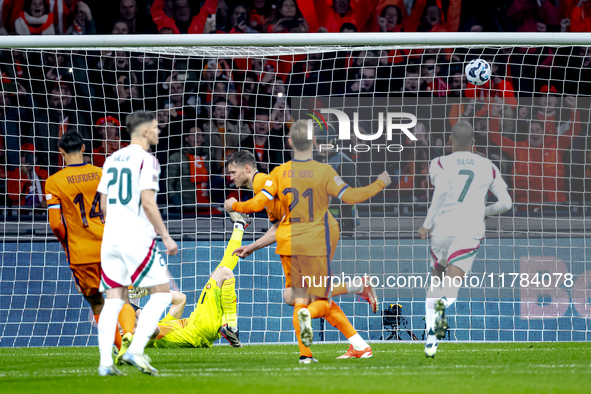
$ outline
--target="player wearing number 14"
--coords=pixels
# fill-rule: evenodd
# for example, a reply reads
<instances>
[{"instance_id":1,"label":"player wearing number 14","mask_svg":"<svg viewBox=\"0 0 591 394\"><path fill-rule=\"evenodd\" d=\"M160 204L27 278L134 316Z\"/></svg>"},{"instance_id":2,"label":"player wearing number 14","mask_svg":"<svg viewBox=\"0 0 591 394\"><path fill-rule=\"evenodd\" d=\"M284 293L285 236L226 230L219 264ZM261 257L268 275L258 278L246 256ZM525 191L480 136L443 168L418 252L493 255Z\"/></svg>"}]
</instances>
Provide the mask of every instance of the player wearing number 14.
<instances>
[{"instance_id":1,"label":"player wearing number 14","mask_svg":"<svg viewBox=\"0 0 591 394\"><path fill-rule=\"evenodd\" d=\"M99 206L100 199L97 188L102 175L102 170L92 165L84 163L82 159L83 146L81 134L75 133L66 133L60 141L60 149L65 157L79 152L80 162L68 163L66 167L47 179L46 186L50 225L58 239L64 247L68 261L72 268L78 290L86 296L90 296L98 290L100 269L100 252L104 226L104 218ZM89 273L90 269L82 270L77 265L93 264L97 265L94 273Z\"/></svg>"},{"instance_id":2,"label":"player wearing number 14","mask_svg":"<svg viewBox=\"0 0 591 394\"><path fill-rule=\"evenodd\" d=\"M68 132L63 135L59 142L60 151L67 166L49 178L46 183L49 222L54 233L64 248L77 289L89 303L97 322L104 304L103 296L99 293L100 279L101 245L105 220L99 206L100 197L97 188L102 175L102 169L83 162L84 146L82 136L77 132ZM119 317L124 333L131 335L135 322L135 314L131 305L125 304ZM117 347L121 347L122 340L114 322L112 328L116 336L114 341Z\"/></svg>"}]
</instances>

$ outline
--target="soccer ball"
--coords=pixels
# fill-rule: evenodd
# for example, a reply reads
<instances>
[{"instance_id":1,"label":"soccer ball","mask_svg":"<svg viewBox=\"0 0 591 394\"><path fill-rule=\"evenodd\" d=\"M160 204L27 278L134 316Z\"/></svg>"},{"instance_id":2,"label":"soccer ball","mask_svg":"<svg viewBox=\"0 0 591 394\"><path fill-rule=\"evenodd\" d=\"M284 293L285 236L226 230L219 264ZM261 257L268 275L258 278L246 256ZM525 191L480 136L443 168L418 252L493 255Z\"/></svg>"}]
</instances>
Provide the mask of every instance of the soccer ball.
<instances>
[{"instance_id":1,"label":"soccer ball","mask_svg":"<svg viewBox=\"0 0 591 394\"><path fill-rule=\"evenodd\" d=\"M491 68L488 62L482 59L476 59L471 61L466 65L465 70L465 74L467 79L470 83L478 86L482 85L486 83L490 80L491 76Z\"/></svg>"}]
</instances>

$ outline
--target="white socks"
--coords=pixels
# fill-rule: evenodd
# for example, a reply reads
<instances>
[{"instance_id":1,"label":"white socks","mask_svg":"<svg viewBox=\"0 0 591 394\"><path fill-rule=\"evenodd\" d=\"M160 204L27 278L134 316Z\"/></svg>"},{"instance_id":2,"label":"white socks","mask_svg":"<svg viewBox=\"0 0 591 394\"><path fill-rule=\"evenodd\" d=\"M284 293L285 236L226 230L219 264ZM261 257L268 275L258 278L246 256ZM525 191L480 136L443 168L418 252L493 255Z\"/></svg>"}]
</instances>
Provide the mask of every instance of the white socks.
<instances>
[{"instance_id":1,"label":"white socks","mask_svg":"<svg viewBox=\"0 0 591 394\"><path fill-rule=\"evenodd\" d=\"M428 343L437 341L435 335L429 335L429 332L433 329L435 321L435 302L440 299L442 300L446 308L446 309L450 307L454 304L457 299L457 295L459 288L446 289L446 292L452 294L456 296L456 298L449 298L442 295L444 290L436 287L433 290L429 289L427 293L426 304L425 303L426 314L425 321L426 325L426 329L425 333Z\"/></svg>"},{"instance_id":2,"label":"white socks","mask_svg":"<svg viewBox=\"0 0 591 394\"><path fill-rule=\"evenodd\" d=\"M369 346L364 340L358 333L357 333L349 338L348 339L349 343L352 345L355 350L360 351L364 350Z\"/></svg>"},{"instance_id":3,"label":"white socks","mask_svg":"<svg viewBox=\"0 0 591 394\"><path fill-rule=\"evenodd\" d=\"M132 343L129 348L128 351L134 354L143 354L145 346L146 346L151 336L153 335L159 320L165 310L170 304L172 300L172 294L168 292L166 293L153 293L150 297L149 301L143 309L138 320L137 328Z\"/></svg>"},{"instance_id":4,"label":"white socks","mask_svg":"<svg viewBox=\"0 0 591 394\"><path fill-rule=\"evenodd\" d=\"M428 343L436 342L436 336L433 334L429 335L429 333L433 331L435 320L435 302L441 298L442 292L441 288L437 287L432 288L434 289L429 288L427 292L426 305L425 303L426 315L425 320L426 326L425 335Z\"/></svg>"},{"instance_id":5,"label":"white socks","mask_svg":"<svg viewBox=\"0 0 591 394\"><path fill-rule=\"evenodd\" d=\"M433 339L435 339L435 335L428 334L433 330L434 326L435 316L435 312L434 305L437 298L427 298L426 301L426 313L425 322L426 324L425 335L427 339L427 342L433 342ZM429 297L429 293L428 296Z\"/></svg>"},{"instance_id":6,"label":"white socks","mask_svg":"<svg viewBox=\"0 0 591 394\"><path fill-rule=\"evenodd\" d=\"M106 298L100 316L98 326L98 333L100 356L100 365L107 367L113 365L112 352L112 348L115 338L115 329L117 326L117 322L118 316L123 306L124 302L123 300L114 298L112 299Z\"/></svg>"},{"instance_id":7,"label":"white socks","mask_svg":"<svg viewBox=\"0 0 591 394\"><path fill-rule=\"evenodd\" d=\"M347 289L347 294L355 294L359 293L364 290L364 285L362 284L358 286L354 286L353 283L356 281L348 281L350 282L345 282L345 285Z\"/></svg>"}]
</instances>

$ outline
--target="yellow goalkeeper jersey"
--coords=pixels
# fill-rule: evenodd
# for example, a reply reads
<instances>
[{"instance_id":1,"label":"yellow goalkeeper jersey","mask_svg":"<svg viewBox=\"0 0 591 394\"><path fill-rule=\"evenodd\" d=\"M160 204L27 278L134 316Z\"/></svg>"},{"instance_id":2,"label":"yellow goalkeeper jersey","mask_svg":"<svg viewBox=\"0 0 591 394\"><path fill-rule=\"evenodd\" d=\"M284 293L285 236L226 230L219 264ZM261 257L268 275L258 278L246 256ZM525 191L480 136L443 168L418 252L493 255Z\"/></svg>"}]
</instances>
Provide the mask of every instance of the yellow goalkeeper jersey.
<instances>
[{"instance_id":1,"label":"yellow goalkeeper jersey","mask_svg":"<svg viewBox=\"0 0 591 394\"><path fill-rule=\"evenodd\" d=\"M181 319L177 319L169 314L163 319L158 324L160 332L156 340L149 342L148 346L159 348L194 348L211 347L216 340L220 338L219 328L225 323L225 319L221 306L221 290L217 285L215 280L210 278L204 288L193 312L188 318Z\"/></svg>"},{"instance_id":2,"label":"yellow goalkeeper jersey","mask_svg":"<svg viewBox=\"0 0 591 394\"><path fill-rule=\"evenodd\" d=\"M211 347L213 341L208 341L196 326L191 322L191 318L177 319L169 314L157 324L160 330L160 332L157 339L149 342L148 347L161 348L192 348Z\"/></svg>"}]
</instances>

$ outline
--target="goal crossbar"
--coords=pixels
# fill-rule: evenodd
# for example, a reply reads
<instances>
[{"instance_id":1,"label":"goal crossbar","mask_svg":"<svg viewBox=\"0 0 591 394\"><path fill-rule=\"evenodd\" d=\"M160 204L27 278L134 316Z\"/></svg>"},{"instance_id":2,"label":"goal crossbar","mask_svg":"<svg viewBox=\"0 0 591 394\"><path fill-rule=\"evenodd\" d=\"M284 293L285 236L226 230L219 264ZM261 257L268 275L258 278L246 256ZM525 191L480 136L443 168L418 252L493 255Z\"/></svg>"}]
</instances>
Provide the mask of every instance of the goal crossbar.
<instances>
[{"instance_id":1,"label":"goal crossbar","mask_svg":"<svg viewBox=\"0 0 591 394\"><path fill-rule=\"evenodd\" d=\"M564 45L577 45L584 46L591 45L591 33L493 33L352 33L258 34L230 35L221 34L205 35L107 35L61 36L5 36L0 41L0 48L97 47L175 47L194 46L198 47L213 46L239 47L244 46L295 46L368 45L375 46L382 45L402 47L407 46L445 46L450 47L491 45L495 46Z\"/></svg>"}]
</instances>

